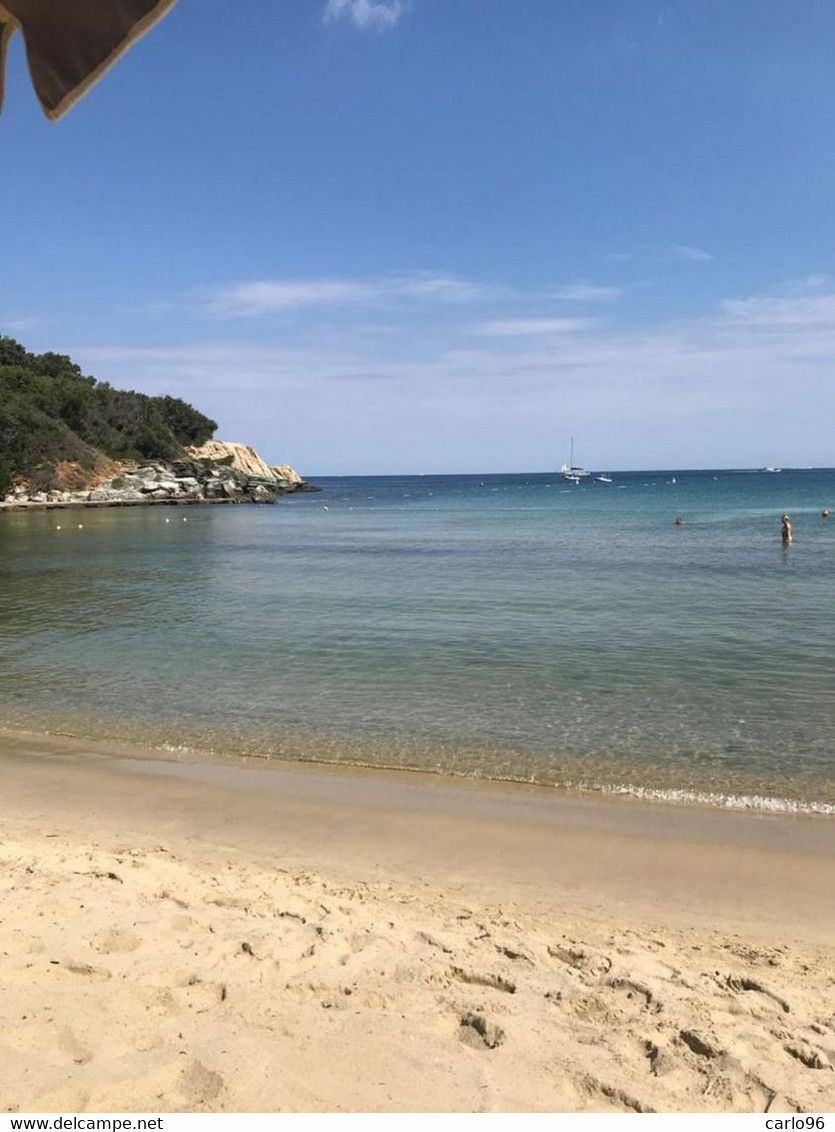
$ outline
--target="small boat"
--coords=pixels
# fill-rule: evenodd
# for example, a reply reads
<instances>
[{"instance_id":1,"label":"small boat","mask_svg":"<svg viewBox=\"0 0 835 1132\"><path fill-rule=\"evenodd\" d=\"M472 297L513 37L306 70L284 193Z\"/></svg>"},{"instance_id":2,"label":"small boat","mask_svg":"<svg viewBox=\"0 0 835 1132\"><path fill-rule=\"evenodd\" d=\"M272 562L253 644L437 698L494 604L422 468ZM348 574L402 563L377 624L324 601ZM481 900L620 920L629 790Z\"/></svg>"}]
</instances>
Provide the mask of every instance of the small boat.
<instances>
[{"instance_id":1,"label":"small boat","mask_svg":"<svg viewBox=\"0 0 835 1132\"><path fill-rule=\"evenodd\" d=\"M776 474L781 472L783 469L771 466L767 466L761 469L762 473L767 473Z\"/></svg>"},{"instance_id":2,"label":"small boat","mask_svg":"<svg viewBox=\"0 0 835 1132\"><path fill-rule=\"evenodd\" d=\"M590 473L586 470L574 464L574 439L572 435L570 445L570 458L568 464L563 464L560 471L564 479L575 483L579 483L580 479L589 477Z\"/></svg>"},{"instance_id":3,"label":"small boat","mask_svg":"<svg viewBox=\"0 0 835 1132\"><path fill-rule=\"evenodd\" d=\"M594 480L597 482L609 484L613 482L612 478L606 474L601 474L594 477Z\"/></svg>"}]
</instances>

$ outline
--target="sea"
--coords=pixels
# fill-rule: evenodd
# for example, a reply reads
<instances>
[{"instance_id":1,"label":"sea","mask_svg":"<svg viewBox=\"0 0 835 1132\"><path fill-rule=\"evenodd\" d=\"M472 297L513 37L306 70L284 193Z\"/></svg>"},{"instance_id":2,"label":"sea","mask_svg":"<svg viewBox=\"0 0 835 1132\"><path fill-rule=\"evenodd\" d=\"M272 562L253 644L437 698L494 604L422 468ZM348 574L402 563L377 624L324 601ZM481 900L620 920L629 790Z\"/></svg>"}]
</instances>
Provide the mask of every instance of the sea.
<instances>
[{"instance_id":1,"label":"sea","mask_svg":"<svg viewBox=\"0 0 835 1132\"><path fill-rule=\"evenodd\" d=\"M275 506L239 505L0 513L0 727L128 741L162 749L402 768L703 805L835 815L835 470L809 470L611 472L612 481L571 484L555 473L312 478L323 491L287 496ZM781 545L780 515L791 515L794 544Z\"/></svg>"}]
</instances>

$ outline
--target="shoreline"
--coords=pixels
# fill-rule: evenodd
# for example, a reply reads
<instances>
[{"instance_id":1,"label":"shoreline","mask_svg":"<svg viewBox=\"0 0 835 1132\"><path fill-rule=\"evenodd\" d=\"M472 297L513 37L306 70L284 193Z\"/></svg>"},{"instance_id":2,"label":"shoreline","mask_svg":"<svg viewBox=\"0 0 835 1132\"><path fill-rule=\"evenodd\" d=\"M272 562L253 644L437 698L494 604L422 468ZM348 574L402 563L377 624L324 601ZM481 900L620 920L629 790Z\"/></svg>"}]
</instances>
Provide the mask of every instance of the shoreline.
<instances>
[{"instance_id":1,"label":"shoreline","mask_svg":"<svg viewBox=\"0 0 835 1132\"><path fill-rule=\"evenodd\" d=\"M319 738L317 746L328 754L303 754L299 752L307 743L317 744L316 736L291 737L290 746L298 745L295 752L273 754L268 752L219 750L198 745L157 742L140 743L131 737L107 734L93 735L10 722L0 722L0 745L4 738L31 737L34 742L40 739L136 751L138 757L219 760L231 765L240 760L271 765L306 766L408 775L426 776L433 781L470 782L510 787L530 787L570 798L632 802L681 808L694 808L745 814L815 817L825 819L835 816L835 802L781 796L777 794L722 792L685 787L651 786L628 782L590 782L583 779L552 782L538 780L533 776L492 775L447 767L422 766L416 763L375 761L333 754L341 741L330 736Z\"/></svg>"},{"instance_id":2,"label":"shoreline","mask_svg":"<svg viewBox=\"0 0 835 1132\"><path fill-rule=\"evenodd\" d=\"M835 957L835 827L819 818L742 813L612 799L579 799L544 788L367 769L152 753L123 745L4 733L0 737L3 786L0 940L4 955L0 1026L0 1110L29 1112L182 1111L827 1111L835 1100L835 1021L825 1009Z\"/></svg>"},{"instance_id":3,"label":"shoreline","mask_svg":"<svg viewBox=\"0 0 835 1132\"><path fill-rule=\"evenodd\" d=\"M189 506L239 504L252 504L275 503L277 499L265 500L220 498L212 499L187 498L124 500L113 499L109 500L84 500L62 501L18 502L11 503L0 501L0 512L17 512L86 509L167 506Z\"/></svg>"},{"instance_id":4,"label":"shoreline","mask_svg":"<svg viewBox=\"0 0 835 1132\"><path fill-rule=\"evenodd\" d=\"M308 806L318 813L323 807L362 813L367 821L380 814L386 837L399 853L406 836L391 815L410 815L415 824L435 825L450 820L488 832L493 825L523 841L579 837L587 844L588 862L600 854L591 847L596 838L635 849L639 844L648 862L666 846L681 857L682 881L693 881L701 869L686 859L694 845L719 860L732 888L739 863L724 856L739 850L750 855L756 872L766 859L808 858L820 877L830 873L835 891L835 825L822 815L742 810L568 790L521 782L439 774L433 771L176 750L148 748L132 743L0 729L0 766L7 770L16 762L28 768L24 773L61 775L72 795L78 795L72 775L96 776L107 793L116 783L147 782L149 790L172 791L181 799L220 794L266 824L278 806L288 822L298 824L295 811ZM779 908L779 920L786 906L782 893L776 902L766 891L770 882L762 876L762 891L754 898L750 889L742 905ZM835 906L829 921L817 907L813 917L835 941ZM542 871L549 884L555 879L552 865ZM806 893L807 885L799 881L791 895ZM711 894L712 883L691 890ZM817 878L809 891L818 891Z\"/></svg>"}]
</instances>

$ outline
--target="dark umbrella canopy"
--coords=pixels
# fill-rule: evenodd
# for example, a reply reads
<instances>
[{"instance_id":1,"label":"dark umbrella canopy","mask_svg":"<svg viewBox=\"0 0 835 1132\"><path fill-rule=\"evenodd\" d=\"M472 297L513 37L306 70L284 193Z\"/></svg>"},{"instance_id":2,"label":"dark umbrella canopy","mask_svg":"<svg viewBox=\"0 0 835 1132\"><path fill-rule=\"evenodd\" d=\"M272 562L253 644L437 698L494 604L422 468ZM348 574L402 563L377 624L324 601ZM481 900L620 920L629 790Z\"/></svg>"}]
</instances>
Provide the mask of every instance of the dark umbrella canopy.
<instances>
[{"instance_id":1,"label":"dark umbrella canopy","mask_svg":"<svg viewBox=\"0 0 835 1132\"><path fill-rule=\"evenodd\" d=\"M19 29L24 37L29 68L36 94L48 118L55 121L72 106L132 44L172 7L176 0L0 0L0 105L2 105L4 63L7 44L14 31Z\"/></svg>"}]
</instances>

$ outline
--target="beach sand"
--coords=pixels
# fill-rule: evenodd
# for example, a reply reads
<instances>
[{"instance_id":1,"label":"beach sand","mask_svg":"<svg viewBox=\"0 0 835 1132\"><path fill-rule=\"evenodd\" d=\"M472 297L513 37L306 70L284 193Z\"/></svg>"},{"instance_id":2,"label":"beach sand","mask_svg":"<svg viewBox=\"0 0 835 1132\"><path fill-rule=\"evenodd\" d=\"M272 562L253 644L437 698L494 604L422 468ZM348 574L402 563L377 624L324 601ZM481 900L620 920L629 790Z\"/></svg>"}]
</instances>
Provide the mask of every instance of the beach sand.
<instances>
[{"instance_id":1,"label":"beach sand","mask_svg":"<svg viewBox=\"0 0 835 1132\"><path fill-rule=\"evenodd\" d=\"M178 1111L830 1111L835 1106L835 821L825 818L758 815L560 794L549 790L416 775L142 752L51 737L5 734L0 739L3 808L0 883L0 1110L25 1112Z\"/></svg>"}]
</instances>

